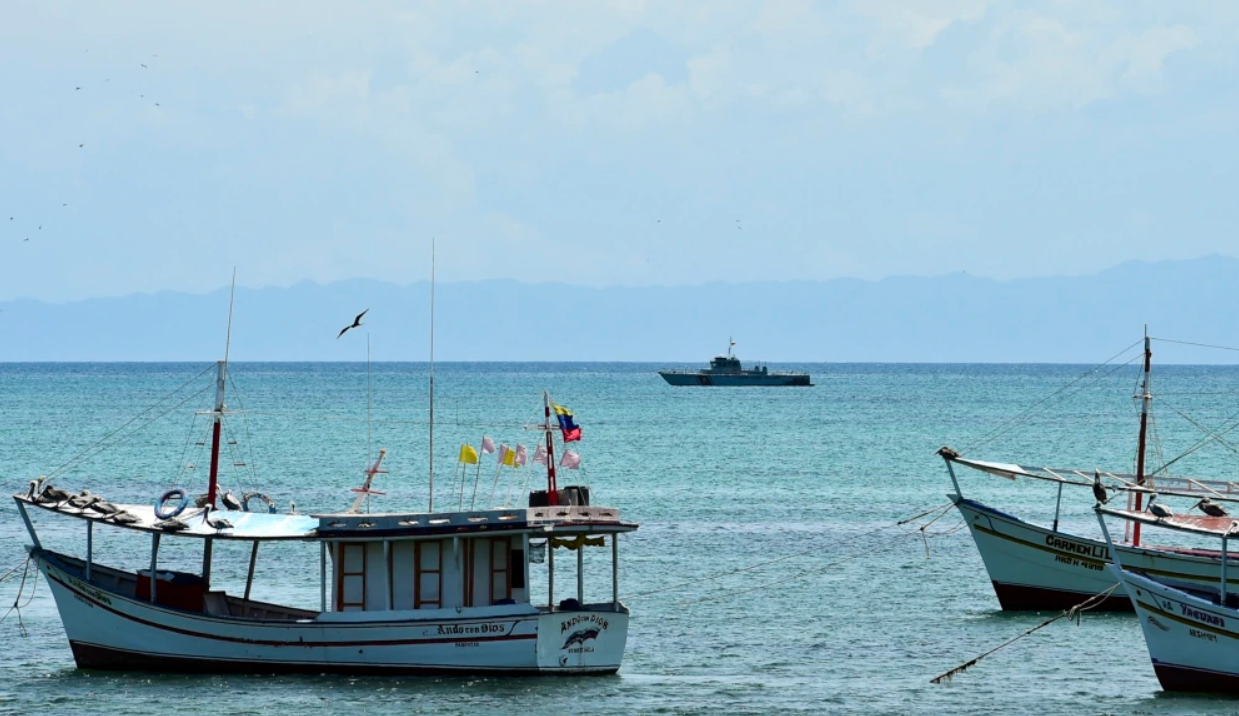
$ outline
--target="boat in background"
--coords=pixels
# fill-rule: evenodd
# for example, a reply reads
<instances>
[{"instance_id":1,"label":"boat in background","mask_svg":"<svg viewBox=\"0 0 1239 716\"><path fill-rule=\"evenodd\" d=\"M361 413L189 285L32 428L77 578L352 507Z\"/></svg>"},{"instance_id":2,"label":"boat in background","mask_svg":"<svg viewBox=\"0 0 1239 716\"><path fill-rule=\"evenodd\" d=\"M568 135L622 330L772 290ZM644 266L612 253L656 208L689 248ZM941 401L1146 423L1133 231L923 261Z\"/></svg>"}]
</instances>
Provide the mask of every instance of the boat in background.
<instances>
[{"instance_id":1,"label":"boat in background","mask_svg":"<svg viewBox=\"0 0 1239 716\"><path fill-rule=\"evenodd\" d=\"M732 349L736 344L734 340L730 340L727 355L718 355L711 360L709 368L698 371L659 371L659 375L671 386L695 386L736 387L749 386L768 387L791 386L812 387L810 375L806 373L792 372L770 372L767 366L759 365L745 370L738 358L732 354Z\"/></svg>"}]
</instances>

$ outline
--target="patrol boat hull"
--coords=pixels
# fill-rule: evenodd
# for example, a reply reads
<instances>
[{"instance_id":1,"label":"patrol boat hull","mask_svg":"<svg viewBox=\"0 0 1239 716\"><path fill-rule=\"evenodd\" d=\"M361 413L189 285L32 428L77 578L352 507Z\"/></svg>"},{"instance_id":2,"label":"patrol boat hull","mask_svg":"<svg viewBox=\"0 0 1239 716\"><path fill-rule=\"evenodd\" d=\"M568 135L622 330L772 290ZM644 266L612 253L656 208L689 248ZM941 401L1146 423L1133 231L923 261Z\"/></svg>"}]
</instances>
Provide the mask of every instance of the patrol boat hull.
<instances>
[{"instance_id":1,"label":"patrol boat hull","mask_svg":"<svg viewBox=\"0 0 1239 716\"><path fill-rule=\"evenodd\" d=\"M659 373L667 383L674 386L739 387L749 386L760 387L797 386L802 387L812 387L809 374L784 374L772 373L750 374L741 373L733 374L724 374L701 372L660 371Z\"/></svg>"}]
</instances>

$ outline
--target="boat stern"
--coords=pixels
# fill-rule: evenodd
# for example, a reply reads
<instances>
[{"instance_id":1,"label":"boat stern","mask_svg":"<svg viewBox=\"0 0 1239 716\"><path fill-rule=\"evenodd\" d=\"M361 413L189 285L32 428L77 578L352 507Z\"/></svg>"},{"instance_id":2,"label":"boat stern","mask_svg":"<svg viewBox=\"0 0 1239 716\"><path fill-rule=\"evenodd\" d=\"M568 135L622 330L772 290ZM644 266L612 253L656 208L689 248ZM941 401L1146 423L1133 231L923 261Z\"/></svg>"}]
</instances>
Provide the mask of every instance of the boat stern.
<instances>
[{"instance_id":1,"label":"boat stern","mask_svg":"<svg viewBox=\"0 0 1239 716\"><path fill-rule=\"evenodd\" d=\"M582 674L615 674L620 667L626 644L629 619L629 613L625 609L621 611L588 610L547 612L540 615L538 624L536 652L538 670L543 673Z\"/></svg>"}]
</instances>

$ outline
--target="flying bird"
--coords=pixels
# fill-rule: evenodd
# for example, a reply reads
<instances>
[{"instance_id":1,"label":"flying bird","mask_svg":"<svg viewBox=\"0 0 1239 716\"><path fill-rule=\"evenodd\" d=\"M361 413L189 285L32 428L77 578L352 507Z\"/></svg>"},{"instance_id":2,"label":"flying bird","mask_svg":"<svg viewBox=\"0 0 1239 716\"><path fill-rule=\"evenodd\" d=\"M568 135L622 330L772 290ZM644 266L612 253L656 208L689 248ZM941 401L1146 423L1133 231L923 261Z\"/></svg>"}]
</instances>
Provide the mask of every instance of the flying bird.
<instances>
[{"instance_id":1,"label":"flying bird","mask_svg":"<svg viewBox=\"0 0 1239 716\"><path fill-rule=\"evenodd\" d=\"M1211 501L1208 497L1204 497L1195 507L1197 507L1208 516L1215 517L1225 517L1230 514L1220 505Z\"/></svg>"},{"instance_id":2,"label":"flying bird","mask_svg":"<svg viewBox=\"0 0 1239 716\"><path fill-rule=\"evenodd\" d=\"M359 327L362 325L361 320L363 316L370 310L368 308L356 316L352 324L345 327L338 333L337 340L341 337L349 330L353 328Z\"/></svg>"},{"instance_id":3,"label":"flying bird","mask_svg":"<svg viewBox=\"0 0 1239 716\"><path fill-rule=\"evenodd\" d=\"M75 91L77 91L81 89L80 86L76 86L78 87L75 87Z\"/></svg>"},{"instance_id":4,"label":"flying bird","mask_svg":"<svg viewBox=\"0 0 1239 716\"><path fill-rule=\"evenodd\" d=\"M84 148L84 143L80 144L79 143L79 148Z\"/></svg>"},{"instance_id":5,"label":"flying bird","mask_svg":"<svg viewBox=\"0 0 1239 716\"><path fill-rule=\"evenodd\" d=\"M142 68L146 68L148 67L144 64L141 64L140 62Z\"/></svg>"}]
</instances>

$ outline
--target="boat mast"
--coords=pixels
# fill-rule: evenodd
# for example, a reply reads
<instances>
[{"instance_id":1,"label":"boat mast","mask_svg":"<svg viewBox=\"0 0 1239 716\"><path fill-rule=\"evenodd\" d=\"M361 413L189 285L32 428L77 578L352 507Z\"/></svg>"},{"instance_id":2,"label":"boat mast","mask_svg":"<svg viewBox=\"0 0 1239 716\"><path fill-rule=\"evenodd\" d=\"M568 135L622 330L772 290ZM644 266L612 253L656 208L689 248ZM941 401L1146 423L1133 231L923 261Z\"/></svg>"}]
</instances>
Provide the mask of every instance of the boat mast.
<instances>
[{"instance_id":1,"label":"boat mast","mask_svg":"<svg viewBox=\"0 0 1239 716\"><path fill-rule=\"evenodd\" d=\"M1143 485L1145 481L1145 460L1148 416L1151 399L1149 388L1149 380L1151 368L1151 349L1146 325L1144 341L1144 368L1140 399L1141 399L1141 414L1138 443L1136 477L1137 485ZM1138 546L1140 542L1140 523L1136 522L1133 527L1133 545ZM1135 511L1139 513L1142 509L1142 494L1138 492L1135 495Z\"/></svg>"},{"instance_id":2,"label":"boat mast","mask_svg":"<svg viewBox=\"0 0 1239 716\"><path fill-rule=\"evenodd\" d=\"M551 408L552 404L549 395L549 391L544 391L545 433L547 459L547 489L548 505L557 507L559 503L558 497L554 453L554 447L553 430L551 420Z\"/></svg>"},{"instance_id":3,"label":"boat mast","mask_svg":"<svg viewBox=\"0 0 1239 716\"><path fill-rule=\"evenodd\" d=\"M219 454L222 420L225 408L225 393L227 366L230 349L230 342L233 307L235 300L235 286L236 270L234 266L226 338L225 358L217 363L216 394L216 401L213 417L212 440L209 475L208 502L212 509L216 508L216 502L218 483Z\"/></svg>"}]
</instances>

